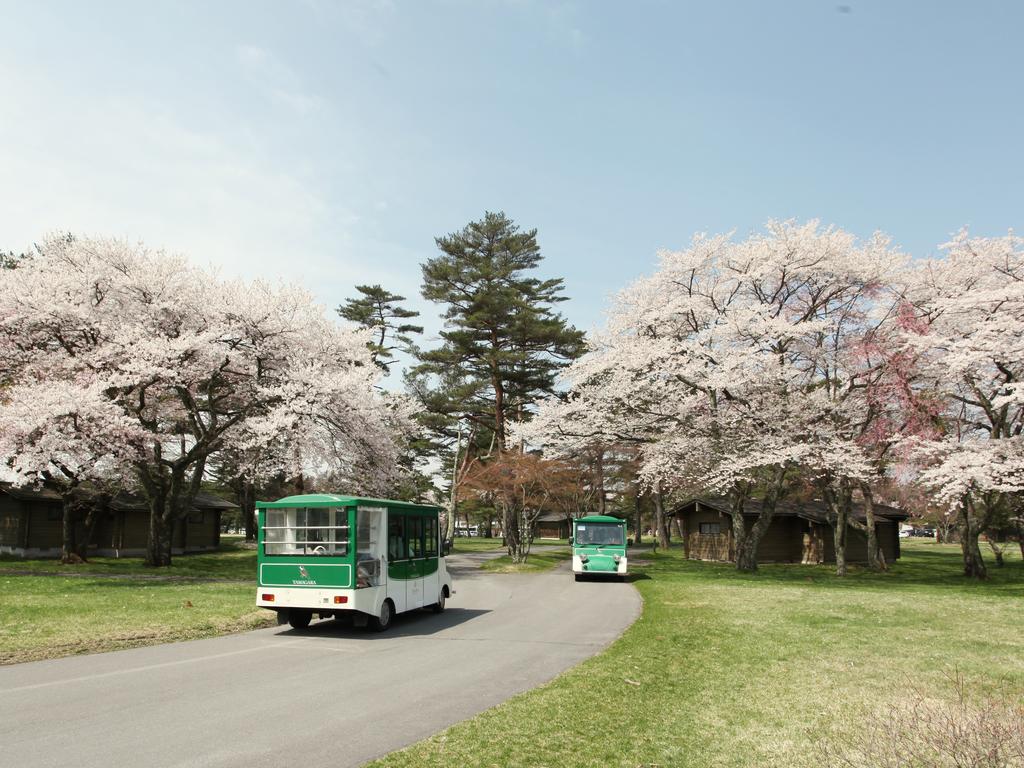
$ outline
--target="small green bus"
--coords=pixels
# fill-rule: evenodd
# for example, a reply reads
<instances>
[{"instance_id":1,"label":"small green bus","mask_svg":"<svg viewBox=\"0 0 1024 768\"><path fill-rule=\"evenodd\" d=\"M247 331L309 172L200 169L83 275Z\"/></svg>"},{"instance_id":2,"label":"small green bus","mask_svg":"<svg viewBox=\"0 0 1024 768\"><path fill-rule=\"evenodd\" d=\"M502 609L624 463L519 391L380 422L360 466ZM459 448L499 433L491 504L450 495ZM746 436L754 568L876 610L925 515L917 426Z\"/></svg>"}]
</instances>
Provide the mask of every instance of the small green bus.
<instances>
[{"instance_id":1,"label":"small green bus","mask_svg":"<svg viewBox=\"0 0 1024 768\"><path fill-rule=\"evenodd\" d=\"M572 571L577 582L584 574L604 575L616 575L621 581L627 573L626 538L625 521L616 517L600 515L591 515L573 520L573 530L570 542L572 546Z\"/></svg>"},{"instance_id":2,"label":"small green bus","mask_svg":"<svg viewBox=\"0 0 1024 768\"><path fill-rule=\"evenodd\" d=\"M380 632L388 628L396 614L425 607L437 612L444 611L446 599L455 594L439 541L439 507L396 501L327 494L307 494L258 503L258 543L257 606L277 611L280 624L287 622L294 628L307 628L315 613L320 619L350 615L356 625L367 625Z\"/></svg>"}]
</instances>

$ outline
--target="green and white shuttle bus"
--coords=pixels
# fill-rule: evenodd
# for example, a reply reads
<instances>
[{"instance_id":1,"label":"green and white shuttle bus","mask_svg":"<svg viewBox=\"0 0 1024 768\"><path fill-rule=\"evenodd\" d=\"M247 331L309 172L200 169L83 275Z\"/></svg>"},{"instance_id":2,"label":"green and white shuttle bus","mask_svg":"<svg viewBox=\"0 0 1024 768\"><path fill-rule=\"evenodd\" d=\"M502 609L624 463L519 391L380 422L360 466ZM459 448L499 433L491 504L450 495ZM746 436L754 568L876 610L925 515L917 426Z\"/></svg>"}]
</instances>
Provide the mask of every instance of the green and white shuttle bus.
<instances>
[{"instance_id":1,"label":"green and white shuttle bus","mask_svg":"<svg viewBox=\"0 0 1024 768\"><path fill-rule=\"evenodd\" d=\"M601 515L592 515L573 520L572 544L572 569L575 580L579 581L584 574L607 575L615 575L622 579L627 573L626 538L625 521L619 518Z\"/></svg>"},{"instance_id":2,"label":"green and white shuttle bus","mask_svg":"<svg viewBox=\"0 0 1024 768\"><path fill-rule=\"evenodd\" d=\"M351 614L356 625L367 624L380 632L388 627L396 614L427 606L436 612L444 611L446 599L455 593L439 541L438 506L328 494L290 496L273 502L258 502L258 571L257 606L278 611L279 621L297 628L307 627L315 613L320 619Z\"/></svg>"}]
</instances>

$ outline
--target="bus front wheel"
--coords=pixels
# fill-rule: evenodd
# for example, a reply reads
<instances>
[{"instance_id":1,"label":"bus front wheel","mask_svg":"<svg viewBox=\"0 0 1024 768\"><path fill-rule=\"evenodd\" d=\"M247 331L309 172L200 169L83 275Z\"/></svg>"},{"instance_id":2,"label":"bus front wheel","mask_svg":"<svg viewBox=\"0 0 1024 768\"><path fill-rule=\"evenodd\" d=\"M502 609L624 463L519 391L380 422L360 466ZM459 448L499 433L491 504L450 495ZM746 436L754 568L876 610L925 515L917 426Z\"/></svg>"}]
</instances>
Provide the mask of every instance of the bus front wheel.
<instances>
[{"instance_id":1,"label":"bus front wheel","mask_svg":"<svg viewBox=\"0 0 1024 768\"><path fill-rule=\"evenodd\" d=\"M375 617L371 616L369 624L372 630L378 632L382 632L388 629L392 623L394 612L393 606L390 600L385 600L382 604L379 615Z\"/></svg>"},{"instance_id":2,"label":"bus front wheel","mask_svg":"<svg viewBox=\"0 0 1024 768\"><path fill-rule=\"evenodd\" d=\"M446 596L446 592L443 588L439 595L438 600L436 603L430 606L431 610L435 613L441 613L445 610Z\"/></svg>"},{"instance_id":3,"label":"bus front wheel","mask_svg":"<svg viewBox=\"0 0 1024 768\"><path fill-rule=\"evenodd\" d=\"M308 627L312 618L312 611L303 611L289 610L288 622L293 629L304 629Z\"/></svg>"}]
</instances>

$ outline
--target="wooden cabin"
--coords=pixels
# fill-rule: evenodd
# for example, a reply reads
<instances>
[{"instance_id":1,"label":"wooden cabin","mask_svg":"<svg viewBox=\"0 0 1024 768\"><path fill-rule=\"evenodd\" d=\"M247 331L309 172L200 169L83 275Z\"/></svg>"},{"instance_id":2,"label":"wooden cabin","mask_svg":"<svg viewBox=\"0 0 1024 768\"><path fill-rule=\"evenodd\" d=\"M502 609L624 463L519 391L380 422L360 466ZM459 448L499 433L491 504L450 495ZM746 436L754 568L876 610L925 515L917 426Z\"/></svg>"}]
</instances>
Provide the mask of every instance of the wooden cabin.
<instances>
[{"instance_id":1,"label":"wooden cabin","mask_svg":"<svg viewBox=\"0 0 1024 768\"><path fill-rule=\"evenodd\" d=\"M565 514L555 513L545 513L538 516L534 524L534 538L539 539L567 539L571 534L571 526L569 518Z\"/></svg>"},{"instance_id":2,"label":"wooden cabin","mask_svg":"<svg viewBox=\"0 0 1024 768\"><path fill-rule=\"evenodd\" d=\"M825 504L820 501L804 502L779 502L771 522L758 547L758 563L835 563L833 531ZM668 513L678 519L686 558L730 562L735 560L729 500L723 497L693 498ZM899 524L910 516L897 508L875 503L876 529L880 546L888 563L900 558ZM865 533L850 526L847 536L846 558L848 563L867 563L867 541ZM761 503L755 499L745 502L744 516L750 529L761 510ZM862 504L854 503L851 515L860 522L866 520Z\"/></svg>"},{"instance_id":3,"label":"wooden cabin","mask_svg":"<svg viewBox=\"0 0 1024 768\"><path fill-rule=\"evenodd\" d=\"M59 557L61 552L63 507L60 495L52 488L18 487L0 483L0 553L28 558L39 557ZM149 509L144 498L122 493L112 498L100 512L89 547L89 554L115 557L144 555L148 539ZM223 511L238 508L235 504L208 493L201 493L196 496L189 514L175 524L172 539L172 553L178 554L216 550L220 540L220 518Z\"/></svg>"}]
</instances>

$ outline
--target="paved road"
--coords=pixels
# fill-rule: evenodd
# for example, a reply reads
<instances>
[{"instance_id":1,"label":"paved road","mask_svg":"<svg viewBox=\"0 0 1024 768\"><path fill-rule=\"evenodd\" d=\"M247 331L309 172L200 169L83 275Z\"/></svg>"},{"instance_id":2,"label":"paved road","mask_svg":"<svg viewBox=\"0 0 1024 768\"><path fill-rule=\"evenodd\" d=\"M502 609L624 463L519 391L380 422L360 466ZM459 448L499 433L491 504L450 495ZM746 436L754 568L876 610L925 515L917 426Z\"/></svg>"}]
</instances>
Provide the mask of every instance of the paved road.
<instances>
[{"instance_id":1,"label":"paved road","mask_svg":"<svg viewBox=\"0 0 1024 768\"><path fill-rule=\"evenodd\" d=\"M0 667L0 767L170 766L355 766L421 739L549 679L607 646L640 614L640 599L630 584L573 581L565 568L539 575L489 575L475 569L486 553L450 556L457 593L441 616L423 612L400 616L389 632L377 635L324 620L302 633L283 627L218 638Z\"/></svg>"}]
</instances>

